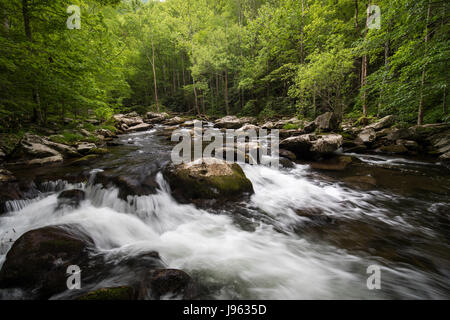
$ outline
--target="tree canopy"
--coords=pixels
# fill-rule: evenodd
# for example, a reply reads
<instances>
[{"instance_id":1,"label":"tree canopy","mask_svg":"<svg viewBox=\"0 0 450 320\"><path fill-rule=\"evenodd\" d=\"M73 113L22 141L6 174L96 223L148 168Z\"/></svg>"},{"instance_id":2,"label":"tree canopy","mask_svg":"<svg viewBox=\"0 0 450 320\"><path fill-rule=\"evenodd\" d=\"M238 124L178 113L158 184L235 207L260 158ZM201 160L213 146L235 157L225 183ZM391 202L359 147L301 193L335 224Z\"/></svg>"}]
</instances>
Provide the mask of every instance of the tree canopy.
<instances>
[{"instance_id":1,"label":"tree canopy","mask_svg":"<svg viewBox=\"0 0 450 320\"><path fill-rule=\"evenodd\" d=\"M448 74L449 43L448 2L435 0L383 0L375 1L341 0L168 0L164 1L114 0L0 0L0 7L0 127L11 130L17 123L25 121L42 124L52 121L63 121L64 117L87 117L93 114L105 119L115 112L162 110L219 116L229 114L269 117L287 115L312 118L323 111L332 111L341 117L381 116L395 113L403 123L445 122L449 120L446 103L449 79ZM81 29L68 29L66 22L70 15L67 9L72 4L81 8ZM380 29L368 28L372 13L366 11L371 4L380 7Z\"/></svg>"}]
</instances>

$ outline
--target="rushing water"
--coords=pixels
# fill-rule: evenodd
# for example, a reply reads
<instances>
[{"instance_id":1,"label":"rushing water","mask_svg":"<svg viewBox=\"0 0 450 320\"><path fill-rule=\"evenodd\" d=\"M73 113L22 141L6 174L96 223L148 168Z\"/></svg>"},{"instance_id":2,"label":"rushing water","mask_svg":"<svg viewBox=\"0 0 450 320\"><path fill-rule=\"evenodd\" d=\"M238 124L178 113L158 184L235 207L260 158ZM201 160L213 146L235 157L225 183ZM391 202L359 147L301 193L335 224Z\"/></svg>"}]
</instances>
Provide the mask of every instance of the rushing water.
<instances>
[{"instance_id":1,"label":"rushing water","mask_svg":"<svg viewBox=\"0 0 450 320\"><path fill-rule=\"evenodd\" d=\"M449 215L450 173L445 167L427 162L378 156L357 156L362 162L344 172L329 173L314 171L306 164L297 164L292 168L275 169L263 166L243 165L244 171L253 184L255 193L248 202L224 204L221 208L199 209L193 205L181 204L173 199L160 171L163 165L168 162L171 147L156 129L147 132L120 136L122 145L113 149L111 153L82 168L62 166L32 172L44 179L58 173L62 176L83 172L90 179L86 182L73 184L60 180L41 184L42 193L34 200L15 201L8 204L10 211L0 217L0 266L14 240L27 231L48 225L75 224L94 240L97 251L110 260L123 259L151 251L158 251L166 266L187 271L203 288L201 298L228 299L327 299L450 298L450 258ZM158 186L157 193L149 196L129 196L127 202L119 199L117 188L105 189L91 183L95 175L102 170L138 177L144 173L154 175ZM84 189L88 197L78 209L56 210L59 191L74 188ZM381 269L381 290L368 290L366 285L368 265L379 265ZM362 186L343 182L350 176L369 176L376 180L376 185ZM129 274L119 272L102 285L122 285ZM68 297L64 294L54 298ZM32 173L24 172L24 177Z\"/></svg>"}]
</instances>

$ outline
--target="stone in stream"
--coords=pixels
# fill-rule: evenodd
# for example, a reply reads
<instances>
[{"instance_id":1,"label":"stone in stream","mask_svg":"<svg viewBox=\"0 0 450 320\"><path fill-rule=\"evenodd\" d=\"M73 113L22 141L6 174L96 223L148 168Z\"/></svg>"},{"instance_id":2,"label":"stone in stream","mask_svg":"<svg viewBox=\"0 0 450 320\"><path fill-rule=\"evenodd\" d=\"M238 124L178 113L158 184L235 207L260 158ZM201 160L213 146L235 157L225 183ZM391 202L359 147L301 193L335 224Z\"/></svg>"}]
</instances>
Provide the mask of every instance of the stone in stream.
<instances>
[{"instance_id":1,"label":"stone in stream","mask_svg":"<svg viewBox=\"0 0 450 320\"><path fill-rule=\"evenodd\" d=\"M339 157L335 157L318 162L314 162L310 164L311 168L319 170L330 171L342 171L344 170L353 162L352 157L346 156L337 156Z\"/></svg>"},{"instance_id":2,"label":"stone in stream","mask_svg":"<svg viewBox=\"0 0 450 320\"><path fill-rule=\"evenodd\" d=\"M219 159L211 158L204 158L193 162L177 165L171 165L165 168L164 175L167 179L172 190L173 195L181 201L193 199L214 199L221 200L236 199L254 192L252 184L245 175L241 167L235 163L231 164Z\"/></svg>"},{"instance_id":3,"label":"stone in stream","mask_svg":"<svg viewBox=\"0 0 450 320\"><path fill-rule=\"evenodd\" d=\"M59 209L63 207L68 206L75 208L79 207L81 202L81 201L85 200L86 196L84 191L76 189L72 189L74 190L67 190L62 192L58 197L58 203L57 208Z\"/></svg>"},{"instance_id":4,"label":"stone in stream","mask_svg":"<svg viewBox=\"0 0 450 320\"><path fill-rule=\"evenodd\" d=\"M280 149L285 149L290 151L294 153L298 159L309 159L320 158L326 156L335 152L342 146L343 140L342 136L337 134L322 135L308 134L302 135L288 138L281 141L280 145Z\"/></svg>"},{"instance_id":5,"label":"stone in stream","mask_svg":"<svg viewBox=\"0 0 450 320\"><path fill-rule=\"evenodd\" d=\"M214 127L218 128L233 129L238 129L242 127L244 125L248 123L251 124L255 122L255 119L251 117L239 118L235 116L227 116L220 119L216 120Z\"/></svg>"},{"instance_id":6,"label":"stone in stream","mask_svg":"<svg viewBox=\"0 0 450 320\"><path fill-rule=\"evenodd\" d=\"M66 290L67 273L67 268L72 265L78 265L83 271L83 277L88 276L90 259L88 253L88 247L93 245L93 240L78 231L76 235L69 230L74 229L70 226L50 226L30 231L22 235L13 245L7 254L5 262L0 272L0 288L18 288L29 291L38 299L48 299L53 295Z\"/></svg>"},{"instance_id":7,"label":"stone in stream","mask_svg":"<svg viewBox=\"0 0 450 320\"><path fill-rule=\"evenodd\" d=\"M175 117L170 119L169 119L164 122L164 124L168 126L172 126L179 125L185 122L185 119L184 119L180 117Z\"/></svg>"},{"instance_id":8,"label":"stone in stream","mask_svg":"<svg viewBox=\"0 0 450 320\"><path fill-rule=\"evenodd\" d=\"M397 145L384 145L374 151L381 153L394 154L403 154L408 153L408 150L404 145L400 144L395 144Z\"/></svg>"},{"instance_id":9,"label":"stone in stream","mask_svg":"<svg viewBox=\"0 0 450 320\"><path fill-rule=\"evenodd\" d=\"M117 123L117 125L121 128L123 128L123 125L126 125L125 129L126 128L132 127L143 123L143 119L136 114L129 114L125 115L121 114L117 114L113 116L113 118Z\"/></svg>"},{"instance_id":10,"label":"stone in stream","mask_svg":"<svg viewBox=\"0 0 450 320\"><path fill-rule=\"evenodd\" d=\"M94 143L80 142L77 147L77 151L81 154L85 155L89 153L92 149L97 148L97 147Z\"/></svg>"},{"instance_id":11,"label":"stone in stream","mask_svg":"<svg viewBox=\"0 0 450 320\"><path fill-rule=\"evenodd\" d=\"M129 127L126 131L127 133L138 132L150 130L153 126L152 124L142 123L135 126Z\"/></svg>"},{"instance_id":12,"label":"stone in stream","mask_svg":"<svg viewBox=\"0 0 450 320\"><path fill-rule=\"evenodd\" d=\"M17 180L15 176L9 171L5 169L1 168L0 169L0 183L13 182Z\"/></svg>"},{"instance_id":13,"label":"stone in stream","mask_svg":"<svg viewBox=\"0 0 450 320\"><path fill-rule=\"evenodd\" d=\"M158 187L158 183L156 182L156 178L154 174L146 175L138 175L140 176L126 174L122 175L118 175L111 173L107 171L96 173L93 183L102 185L105 188L115 187L119 189L119 193L118 197L126 202L128 200L128 196L142 196L154 194L156 193Z\"/></svg>"},{"instance_id":14,"label":"stone in stream","mask_svg":"<svg viewBox=\"0 0 450 320\"><path fill-rule=\"evenodd\" d=\"M168 299L180 298L184 300L191 300L195 298L197 290L193 280L188 274L181 270L173 269L156 269L148 272L142 281L139 290L139 299L147 299L158 300L162 298Z\"/></svg>"}]
</instances>

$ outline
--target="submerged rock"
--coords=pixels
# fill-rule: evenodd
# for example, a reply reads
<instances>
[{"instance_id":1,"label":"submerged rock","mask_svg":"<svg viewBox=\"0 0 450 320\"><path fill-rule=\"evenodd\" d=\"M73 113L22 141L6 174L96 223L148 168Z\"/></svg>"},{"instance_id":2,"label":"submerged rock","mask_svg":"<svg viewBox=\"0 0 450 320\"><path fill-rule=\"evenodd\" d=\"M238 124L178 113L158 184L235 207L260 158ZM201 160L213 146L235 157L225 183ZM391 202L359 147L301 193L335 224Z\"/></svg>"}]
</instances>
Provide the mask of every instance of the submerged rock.
<instances>
[{"instance_id":1,"label":"submerged rock","mask_svg":"<svg viewBox=\"0 0 450 320\"><path fill-rule=\"evenodd\" d=\"M180 298L186 300L192 300L196 295L196 291L194 283L192 279L188 274L181 270L173 269L156 269L151 271L144 277L139 290L139 299L154 299L158 300L162 298Z\"/></svg>"},{"instance_id":2,"label":"submerged rock","mask_svg":"<svg viewBox=\"0 0 450 320\"><path fill-rule=\"evenodd\" d=\"M31 291L39 299L47 299L53 295L66 290L67 273L67 268L72 265L78 265L83 271L83 276L87 271L89 262L88 247L93 245L93 241L88 237L77 232L77 235L70 232L71 226L51 226L30 231L22 235L13 245L6 256L6 260L0 272L0 288L19 288Z\"/></svg>"},{"instance_id":3,"label":"submerged rock","mask_svg":"<svg viewBox=\"0 0 450 320\"><path fill-rule=\"evenodd\" d=\"M66 206L74 207L75 208L80 206L81 201L85 200L86 196L84 191L76 189L72 189L74 190L67 190L62 192L58 197L58 208L60 208Z\"/></svg>"},{"instance_id":4,"label":"submerged rock","mask_svg":"<svg viewBox=\"0 0 450 320\"><path fill-rule=\"evenodd\" d=\"M347 156L338 156L340 157L336 157L328 159L318 162L314 162L310 164L311 168L320 170L333 171L341 171L346 169L352 162L353 161L351 157Z\"/></svg>"},{"instance_id":5,"label":"submerged rock","mask_svg":"<svg viewBox=\"0 0 450 320\"><path fill-rule=\"evenodd\" d=\"M241 167L235 163L231 164L219 159L211 158L205 158L190 163L167 167L163 174L168 180L174 196L182 200L191 199L233 199L244 195L253 193L253 187L251 182L245 175Z\"/></svg>"}]
</instances>

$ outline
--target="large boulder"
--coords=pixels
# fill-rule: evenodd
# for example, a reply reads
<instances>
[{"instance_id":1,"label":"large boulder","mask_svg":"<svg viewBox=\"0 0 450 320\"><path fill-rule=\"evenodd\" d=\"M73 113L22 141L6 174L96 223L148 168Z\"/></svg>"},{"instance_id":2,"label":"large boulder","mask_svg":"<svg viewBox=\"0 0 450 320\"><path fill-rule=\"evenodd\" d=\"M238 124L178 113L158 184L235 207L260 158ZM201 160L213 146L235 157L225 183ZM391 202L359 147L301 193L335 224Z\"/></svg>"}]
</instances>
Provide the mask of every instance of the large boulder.
<instances>
[{"instance_id":1,"label":"large boulder","mask_svg":"<svg viewBox=\"0 0 450 320\"><path fill-rule=\"evenodd\" d=\"M389 115L385 117L376 122L369 125L364 128L365 129L373 129L377 131L386 128L391 127L395 122L395 116L391 115Z\"/></svg>"},{"instance_id":2,"label":"large boulder","mask_svg":"<svg viewBox=\"0 0 450 320\"><path fill-rule=\"evenodd\" d=\"M79 233L75 235L70 232L71 226L50 226L30 231L24 234L17 240L7 254L5 262L0 272L0 288L20 288L28 291L34 295L39 299L46 299L55 294L66 290L67 268L72 265L78 265L83 271L83 276L87 271L89 262L88 247L93 246L93 241L88 237Z\"/></svg>"},{"instance_id":3,"label":"large boulder","mask_svg":"<svg viewBox=\"0 0 450 320\"><path fill-rule=\"evenodd\" d=\"M252 183L245 175L241 167L235 163L228 163L223 160L212 158L204 158L189 163L177 165L171 165L164 170L164 175L167 179L175 197L181 200L198 199L232 199L240 197L246 194L250 194L254 193Z\"/></svg>"},{"instance_id":4,"label":"large boulder","mask_svg":"<svg viewBox=\"0 0 450 320\"><path fill-rule=\"evenodd\" d=\"M332 112L327 112L317 117L315 120L316 127L321 131L326 132L337 130L339 127L340 122L338 117Z\"/></svg>"},{"instance_id":5,"label":"large boulder","mask_svg":"<svg viewBox=\"0 0 450 320\"><path fill-rule=\"evenodd\" d=\"M323 135L307 134L302 135L288 138L281 141L280 146L281 149L285 149L291 151L295 154L298 159L308 159L319 158L323 156L331 154L338 150L342 146L343 142L343 136L336 134Z\"/></svg>"}]
</instances>

